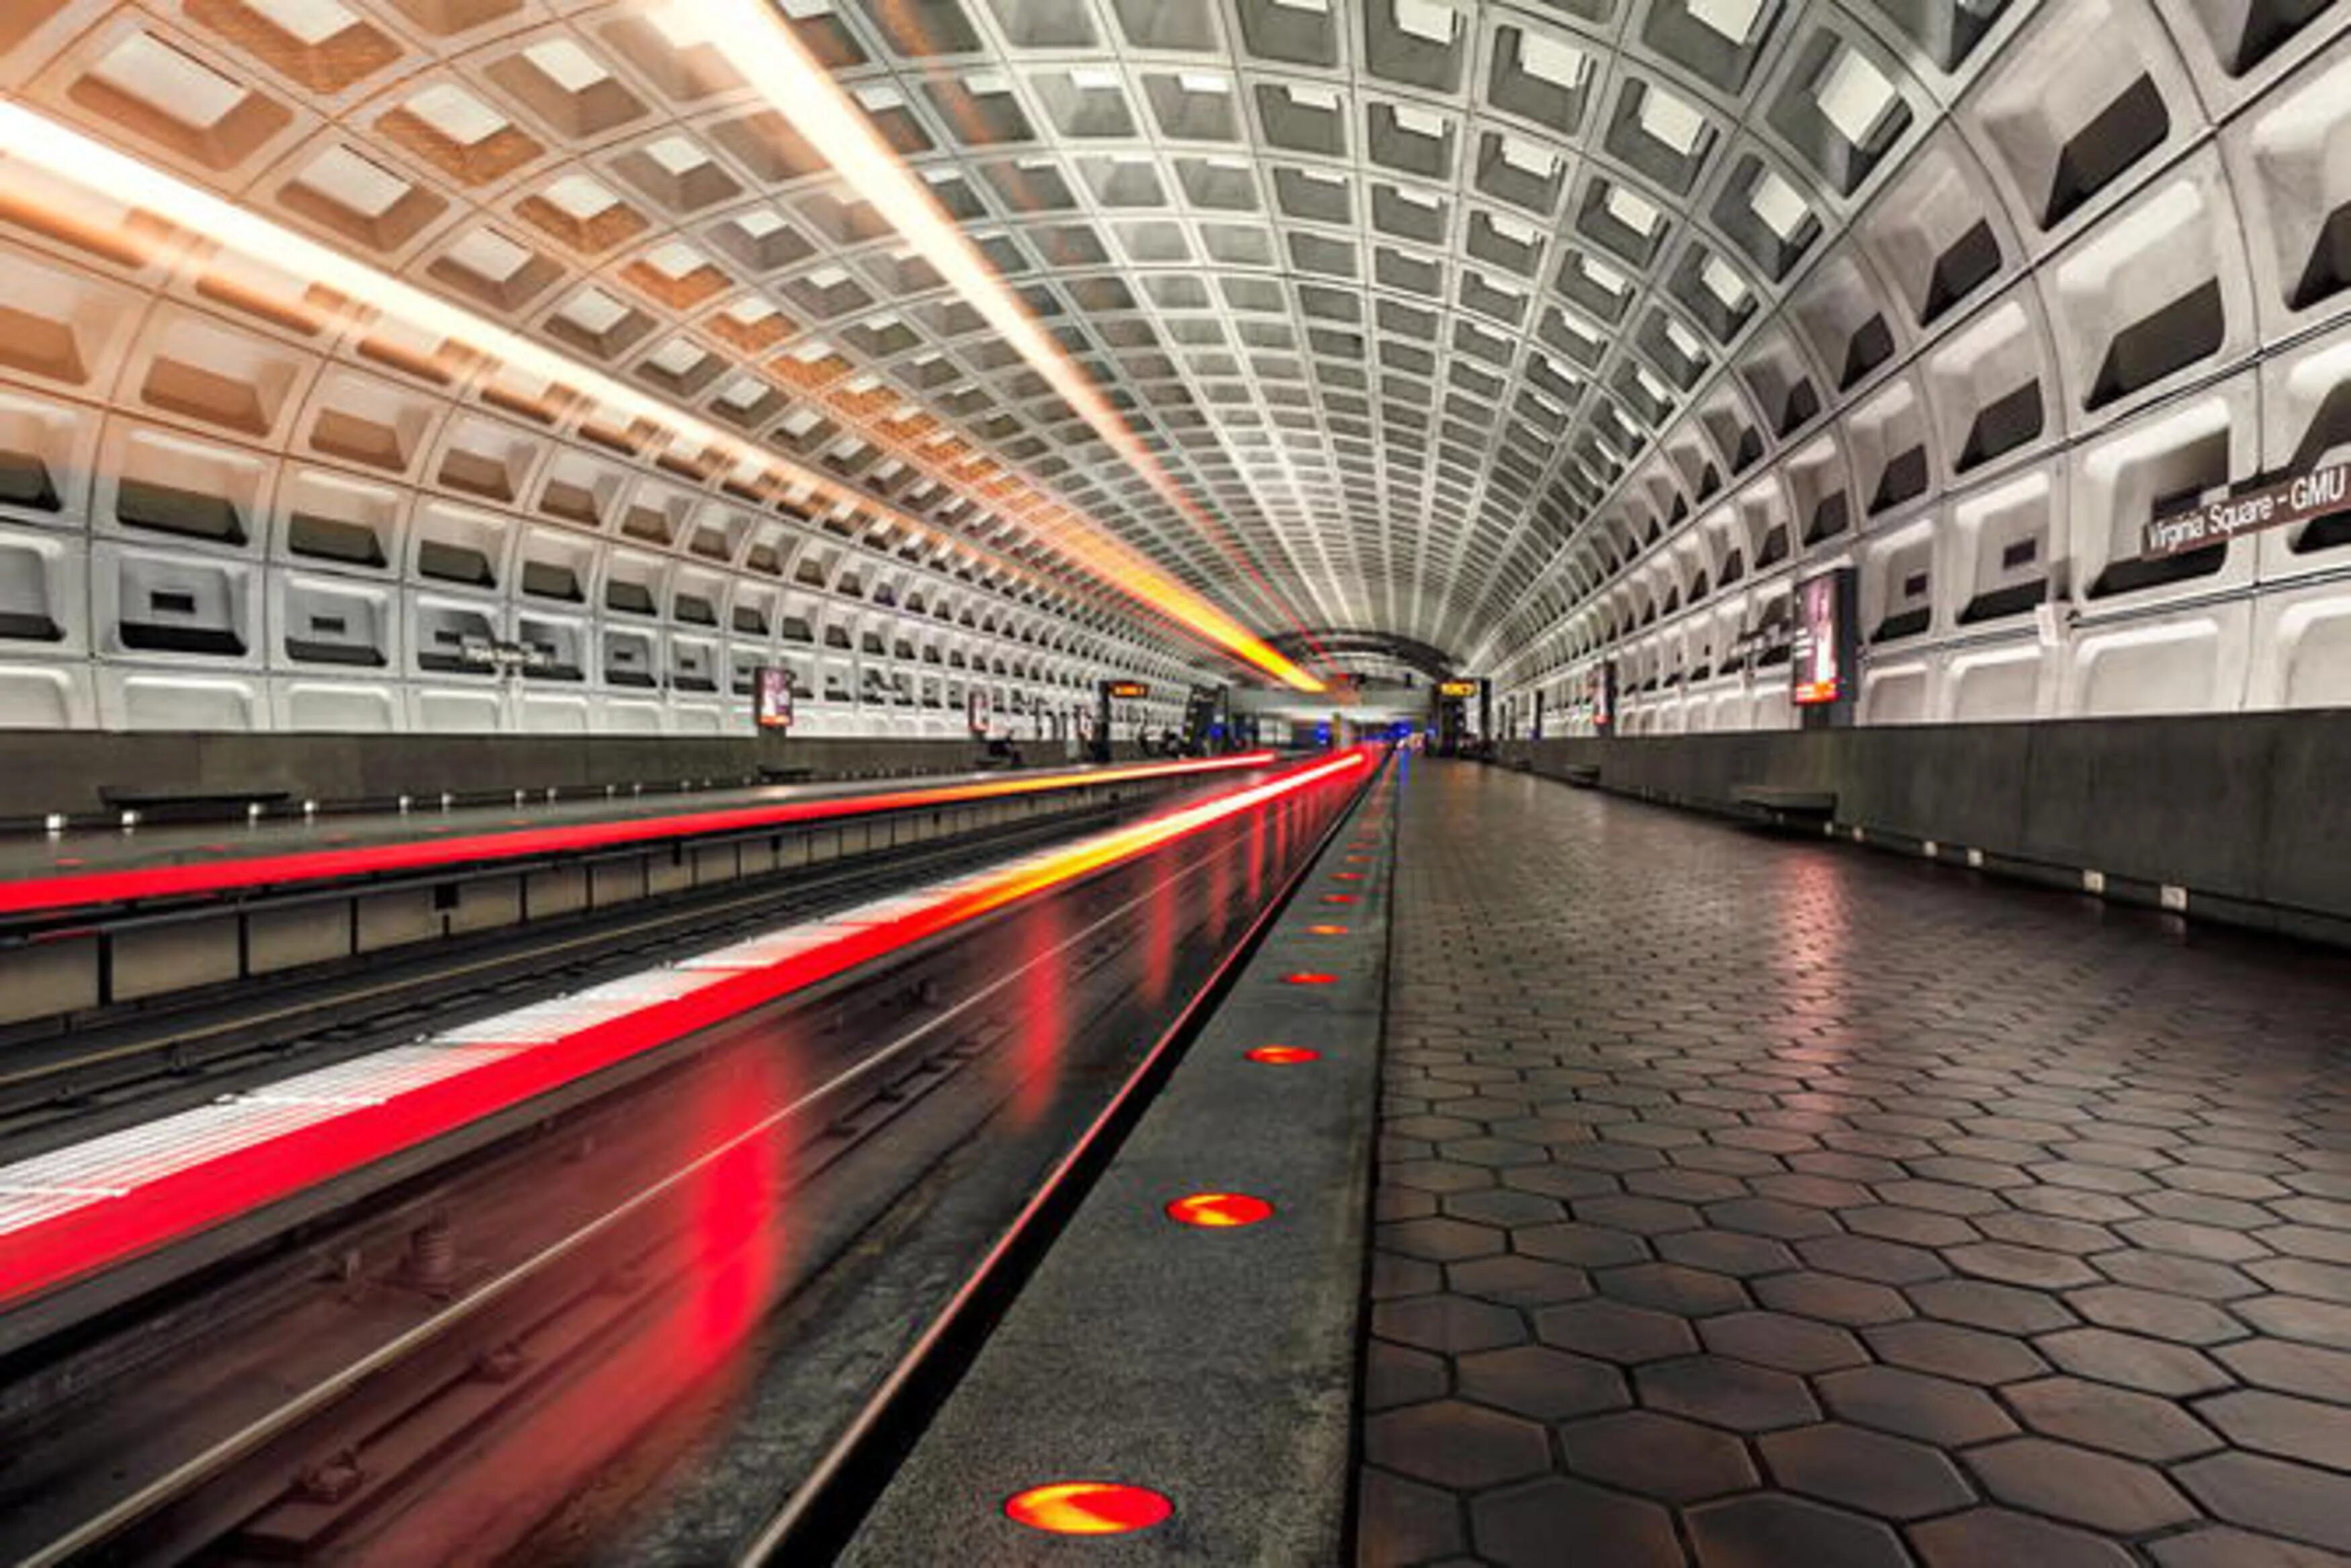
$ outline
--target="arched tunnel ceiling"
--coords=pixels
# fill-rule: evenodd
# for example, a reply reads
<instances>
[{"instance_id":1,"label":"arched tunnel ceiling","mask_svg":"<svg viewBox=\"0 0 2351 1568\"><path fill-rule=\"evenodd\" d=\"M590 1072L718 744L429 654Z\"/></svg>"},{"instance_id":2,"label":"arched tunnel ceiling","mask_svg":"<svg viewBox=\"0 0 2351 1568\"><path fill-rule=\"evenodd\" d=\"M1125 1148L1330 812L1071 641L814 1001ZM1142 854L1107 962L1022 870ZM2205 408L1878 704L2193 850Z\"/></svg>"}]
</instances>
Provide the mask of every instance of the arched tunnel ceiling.
<instances>
[{"instance_id":1,"label":"arched tunnel ceiling","mask_svg":"<svg viewBox=\"0 0 2351 1568\"><path fill-rule=\"evenodd\" d=\"M1883 369L2107 222L2152 171L2178 165L2200 217L2160 206L2126 214L2137 237L2086 266L2127 283L2145 234L2165 226L2235 255L2222 286L2295 262L2244 242L2210 128L2342 27L2344 7L2286 0L787 0L779 9L1229 538L1207 538L1136 475L708 49L674 37L633 0L13 0L0 24L0 88L195 181L967 535L1027 551L989 506L1026 483L1061 497L1268 635L1307 625L1388 634L1487 665L1520 659L1589 602L1629 555L1884 389ZM2049 325L2047 295L2011 295L2032 356L2064 367L2048 429L2098 401L2112 363ZM1948 472L1973 431L1947 401L1920 412Z\"/></svg>"},{"instance_id":2,"label":"arched tunnel ceiling","mask_svg":"<svg viewBox=\"0 0 2351 1568\"><path fill-rule=\"evenodd\" d=\"M1452 675L1456 662L1444 649L1396 634L1322 627L1280 634L1270 639L1277 649L1291 659L1304 660L1319 657L1339 666L1363 665L1378 671L1411 670L1436 681Z\"/></svg>"}]
</instances>

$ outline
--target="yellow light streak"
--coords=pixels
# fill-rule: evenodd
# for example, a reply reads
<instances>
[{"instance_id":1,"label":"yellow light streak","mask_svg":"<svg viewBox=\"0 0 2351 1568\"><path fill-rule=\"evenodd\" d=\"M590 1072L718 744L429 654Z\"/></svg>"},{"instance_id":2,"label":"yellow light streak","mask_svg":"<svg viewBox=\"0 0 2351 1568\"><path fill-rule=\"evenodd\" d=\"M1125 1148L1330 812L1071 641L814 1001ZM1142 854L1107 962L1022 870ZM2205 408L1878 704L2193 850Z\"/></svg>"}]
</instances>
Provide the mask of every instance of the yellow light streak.
<instances>
[{"instance_id":1,"label":"yellow light streak","mask_svg":"<svg viewBox=\"0 0 2351 1568\"><path fill-rule=\"evenodd\" d=\"M668 0L674 36L697 36L720 47L733 67L935 270L1045 379L1054 391L1167 502L1204 528L1214 524L998 274L965 232L886 142L869 118L766 0ZM1070 540L1056 536L1092 569L1300 691L1320 692L1324 684L1122 542L1089 531Z\"/></svg>"},{"instance_id":2,"label":"yellow light streak","mask_svg":"<svg viewBox=\"0 0 2351 1568\"><path fill-rule=\"evenodd\" d=\"M159 218L213 245L357 303L402 329L491 358L507 375L577 393L622 426L644 426L697 452L720 453L746 478L762 478L934 538L946 537L929 524L723 430L591 367L107 145L16 102L0 100L0 158L21 162L110 202ZM1102 581L1213 643L1286 680L1305 677L1250 633L1139 558L1129 564L1108 540L1074 534L1052 541L1061 553Z\"/></svg>"}]
</instances>

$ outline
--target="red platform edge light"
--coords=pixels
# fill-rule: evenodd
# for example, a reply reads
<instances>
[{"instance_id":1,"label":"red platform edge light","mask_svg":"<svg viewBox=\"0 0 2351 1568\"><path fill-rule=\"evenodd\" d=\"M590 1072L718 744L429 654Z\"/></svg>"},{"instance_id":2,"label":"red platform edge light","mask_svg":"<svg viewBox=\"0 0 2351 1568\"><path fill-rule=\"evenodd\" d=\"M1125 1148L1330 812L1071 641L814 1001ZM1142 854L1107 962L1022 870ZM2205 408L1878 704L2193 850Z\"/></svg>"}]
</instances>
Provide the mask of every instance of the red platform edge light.
<instances>
[{"instance_id":1,"label":"red platform edge light","mask_svg":"<svg viewBox=\"0 0 2351 1568\"><path fill-rule=\"evenodd\" d=\"M1079 841L1040 864L1000 873L782 961L594 1024L526 1052L217 1154L0 1235L0 1304L18 1301L200 1232L497 1113L1061 885L1146 853L1247 811L1369 766L1370 757L1357 751L1290 770L1263 782Z\"/></svg>"},{"instance_id":2,"label":"red platform edge light","mask_svg":"<svg viewBox=\"0 0 2351 1568\"><path fill-rule=\"evenodd\" d=\"M1322 902L1326 904L1340 905L1352 904L1357 901L1355 896L1349 894L1327 894L1322 896Z\"/></svg>"},{"instance_id":3,"label":"red platform edge light","mask_svg":"<svg viewBox=\"0 0 2351 1568\"><path fill-rule=\"evenodd\" d=\"M1319 923L1308 927L1309 933L1320 936L1338 936L1349 934L1352 928L1343 924Z\"/></svg>"},{"instance_id":4,"label":"red platform edge light","mask_svg":"<svg viewBox=\"0 0 2351 1568\"><path fill-rule=\"evenodd\" d=\"M1175 1199L1166 1205L1165 1213L1176 1222L1197 1228L1215 1229L1238 1228L1257 1224L1271 1217L1274 1209L1268 1201L1249 1194L1203 1191Z\"/></svg>"},{"instance_id":5,"label":"red platform edge light","mask_svg":"<svg viewBox=\"0 0 2351 1568\"><path fill-rule=\"evenodd\" d=\"M1285 983L1299 986L1321 986L1335 983L1336 976L1328 972L1302 971L1290 973L1283 977Z\"/></svg>"},{"instance_id":6,"label":"red platform edge light","mask_svg":"<svg viewBox=\"0 0 2351 1568\"><path fill-rule=\"evenodd\" d=\"M1252 1063L1279 1065L1302 1064L1319 1061L1322 1055L1320 1051L1307 1047L1276 1044L1252 1048L1245 1053L1246 1058Z\"/></svg>"},{"instance_id":7,"label":"red platform edge light","mask_svg":"<svg viewBox=\"0 0 2351 1568\"><path fill-rule=\"evenodd\" d=\"M746 807L644 816L558 827L528 828L341 849L304 850L215 863L194 863L0 881L0 915L25 915L155 898L186 897L290 884L605 848L692 835L755 830L904 809L944 806L1080 786L1260 767L1276 762L1273 753L1256 752L1222 757L1077 771Z\"/></svg>"},{"instance_id":8,"label":"red platform edge light","mask_svg":"<svg viewBox=\"0 0 2351 1568\"><path fill-rule=\"evenodd\" d=\"M1153 1490L1120 1482L1084 1480L1051 1483L1028 1489L1004 1501L1005 1515L1024 1526L1052 1534L1092 1536L1124 1534L1155 1526L1173 1515L1173 1502Z\"/></svg>"}]
</instances>

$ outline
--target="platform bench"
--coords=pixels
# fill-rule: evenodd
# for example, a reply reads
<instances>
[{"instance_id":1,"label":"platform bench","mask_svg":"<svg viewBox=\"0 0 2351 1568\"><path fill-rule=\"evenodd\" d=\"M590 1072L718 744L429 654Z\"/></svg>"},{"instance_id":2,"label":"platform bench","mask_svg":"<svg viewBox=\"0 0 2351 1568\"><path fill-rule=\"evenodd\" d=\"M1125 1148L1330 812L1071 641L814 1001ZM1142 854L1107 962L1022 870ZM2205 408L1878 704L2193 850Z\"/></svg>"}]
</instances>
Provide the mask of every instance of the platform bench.
<instances>
[{"instance_id":1,"label":"platform bench","mask_svg":"<svg viewBox=\"0 0 2351 1568\"><path fill-rule=\"evenodd\" d=\"M1736 804L1755 810L1774 826L1818 826L1833 820L1837 805L1837 795L1832 792L1755 784L1734 784L1731 796Z\"/></svg>"}]
</instances>

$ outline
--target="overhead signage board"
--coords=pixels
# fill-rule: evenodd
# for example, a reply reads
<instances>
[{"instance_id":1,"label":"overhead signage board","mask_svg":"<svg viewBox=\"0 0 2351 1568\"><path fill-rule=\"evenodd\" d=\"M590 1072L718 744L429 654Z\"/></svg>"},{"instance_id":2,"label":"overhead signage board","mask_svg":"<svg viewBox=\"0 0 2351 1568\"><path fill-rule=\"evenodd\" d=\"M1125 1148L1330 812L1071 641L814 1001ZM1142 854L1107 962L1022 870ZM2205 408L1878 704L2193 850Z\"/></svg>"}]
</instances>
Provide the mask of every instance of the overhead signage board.
<instances>
[{"instance_id":1,"label":"overhead signage board","mask_svg":"<svg viewBox=\"0 0 2351 1568\"><path fill-rule=\"evenodd\" d=\"M2144 526L2141 553L2143 558L2165 558L2223 544L2236 535L2295 524L2351 508L2351 462L2331 465L2263 484L2187 510L2152 515Z\"/></svg>"},{"instance_id":2,"label":"overhead signage board","mask_svg":"<svg viewBox=\"0 0 2351 1568\"><path fill-rule=\"evenodd\" d=\"M787 732L793 722L794 687L790 669L779 666L762 666L755 671L753 685L755 722L760 731Z\"/></svg>"},{"instance_id":3,"label":"overhead signage board","mask_svg":"<svg viewBox=\"0 0 2351 1568\"><path fill-rule=\"evenodd\" d=\"M1834 704L1848 696L1855 653L1853 636L1855 573L1846 566L1799 582L1794 589L1796 618L1792 662L1792 700L1798 706L1815 707Z\"/></svg>"},{"instance_id":4,"label":"overhead signage board","mask_svg":"<svg viewBox=\"0 0 2351 1568\"><path fill-rule=\"evenodd\" d=\"M1113 700L1142 700L1149 697L1150 688L1146 682L1134 680L1114 680L1104 683L1105 695Z\"/></svg>"},{"instance_id":5,"label":"overhead signage board","mask_svg":"<svg viewBox=\"0 0 2351 1568\"><path fill-rule=\"evenodd\" d=\"M1470 699L1479 696L1481 683L1474 680L1453 680L1441 682L1438 689L1440 696L1448 699Z\"/></svg>"}]
</instances>

